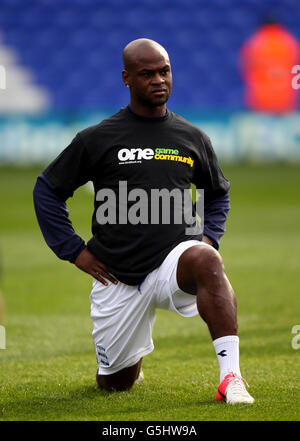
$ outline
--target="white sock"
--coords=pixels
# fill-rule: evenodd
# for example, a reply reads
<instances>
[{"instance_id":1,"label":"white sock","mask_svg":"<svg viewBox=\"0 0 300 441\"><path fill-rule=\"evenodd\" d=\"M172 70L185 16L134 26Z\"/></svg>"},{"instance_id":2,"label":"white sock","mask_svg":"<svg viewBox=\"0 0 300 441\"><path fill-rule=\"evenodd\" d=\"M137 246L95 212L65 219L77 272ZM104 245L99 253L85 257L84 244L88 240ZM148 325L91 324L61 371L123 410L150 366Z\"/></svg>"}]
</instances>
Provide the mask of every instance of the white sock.
<instances>
[{"instance_id":1,"label":"white sock","mask_svg":"<svg viewBox=\"0 0 300 441\"><path fill-rule=\"evenodd\" d=\"M226 375L230 373L234 373L241 376L239 365L239 337L235 335L229 335L214 340L213 342L216 352L219 363L220 371L220 382L222 382Z\"/></svg>"}]
</instances>

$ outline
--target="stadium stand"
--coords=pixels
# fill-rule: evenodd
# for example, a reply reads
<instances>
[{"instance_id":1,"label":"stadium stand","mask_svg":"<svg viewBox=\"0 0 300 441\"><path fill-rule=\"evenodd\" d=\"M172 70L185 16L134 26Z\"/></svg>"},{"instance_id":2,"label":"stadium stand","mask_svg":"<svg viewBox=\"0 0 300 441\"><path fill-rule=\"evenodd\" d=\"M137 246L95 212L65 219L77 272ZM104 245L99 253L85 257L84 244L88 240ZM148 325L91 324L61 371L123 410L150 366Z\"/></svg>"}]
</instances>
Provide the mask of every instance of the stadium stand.
<instances>
[{"instance_id":1,"label":"stadium stand","mask_svg":"<svg viewBox=\"0 0 300 441\"><path fill-rule=\"evenodd\" d=\"M22 112L39 113L45 110L49 107L50 96L46 89L36 85L32 70L24 67L18 63L18 57L15 51L5 47L0 41L0 61L2 69L1 72L4 78L2 78L3 86L1 88L0 111L5 113L6 115L13 114L16 112Z\"/></svg>"},{"instance_id":2,"label":"stadium stand","mask_svg":"<svg viewBox=\"0 0 300 441\"><path fill-rule=\"evenodd\" d=\"M250 0L165 0L161 2L154 0L54 0L26 0L26 8L23 0L0 0L0 30L6 50L16 52L19 66L31 73L37 89L50 91L51 101L42 98L44 105L55 111L111 109L127 104L128 94L121 82L121 50L132 39L143 37L153 38L166 47L171 56L174 76L174 90L171 100L172 106L181 109L211 110L215 109L238 110L243 109L242 82L238 66L238 54L243 41L255 31L261 14L269 7L275 7L284 24L300 40L299 15L299 0L270 1Z\"/></svg>"}]
</instances>

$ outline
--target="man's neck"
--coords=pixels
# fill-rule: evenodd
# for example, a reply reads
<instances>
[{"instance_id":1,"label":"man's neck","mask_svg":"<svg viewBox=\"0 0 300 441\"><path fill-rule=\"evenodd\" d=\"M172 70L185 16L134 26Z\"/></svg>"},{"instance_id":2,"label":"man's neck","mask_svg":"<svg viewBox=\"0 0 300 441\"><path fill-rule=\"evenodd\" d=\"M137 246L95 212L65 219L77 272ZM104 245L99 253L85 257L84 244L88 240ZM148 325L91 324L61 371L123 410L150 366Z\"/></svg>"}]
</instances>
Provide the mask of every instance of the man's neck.
<instances>
[{"instance_id":1,"label":"man's neck","mask_svg":"<svg viewBox=\"0 0 300 441\"><path fill-rule=\"evenodd\" d=\"M129 107L132 112L142 117L157 118L166 116L167 112L167 108L165 104L161 106L153 107L145 107L139 106L130 102Z\"/></svg>"}]
</instances>

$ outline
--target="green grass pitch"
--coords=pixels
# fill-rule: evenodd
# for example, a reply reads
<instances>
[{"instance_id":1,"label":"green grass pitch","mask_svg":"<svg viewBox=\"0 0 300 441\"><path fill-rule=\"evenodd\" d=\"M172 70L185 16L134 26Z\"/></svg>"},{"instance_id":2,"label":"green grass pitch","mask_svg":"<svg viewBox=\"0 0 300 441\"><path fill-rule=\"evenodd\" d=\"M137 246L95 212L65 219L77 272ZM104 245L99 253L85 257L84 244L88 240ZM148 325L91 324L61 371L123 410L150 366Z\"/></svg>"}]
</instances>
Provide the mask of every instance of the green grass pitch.
<instances>
[{"instance_id":1,"label":"green grass pitch","mask_svg":"<svg viewBox=\"0 0 300 441\"><path fill-rule=\"evenodd\" d=\"M300 165L223 165L224 174L232 182L231 210L220 251L224 259L226 270L237 295L240 339L240 363L242 373L250 385L250 393L257 399L253 406L230 406L214 401L219 378L218 365L206 326L199 318L185 319L168 312L158 311L154 331L155 350L143 360L145 379L143 383L135 385L131 391L111 394L95 389L96 360L91 335L92 324L89 315L89 295L92 279L67 262L59 261L44 242L35 218L32 200L32 190L37 176L42 169L0 168L0 249L2 264L1 288L5 305L3 324L6 330L6 349L0 349L0 420L87 420L110 421L230 421L300 420L299 404L300 400L299 373L300 351L292 348L292 327L300 324L300 196ZM93 196L81 188L67 204L75 227L85 240L89 238Z\"/></svg>"}]
</instances>

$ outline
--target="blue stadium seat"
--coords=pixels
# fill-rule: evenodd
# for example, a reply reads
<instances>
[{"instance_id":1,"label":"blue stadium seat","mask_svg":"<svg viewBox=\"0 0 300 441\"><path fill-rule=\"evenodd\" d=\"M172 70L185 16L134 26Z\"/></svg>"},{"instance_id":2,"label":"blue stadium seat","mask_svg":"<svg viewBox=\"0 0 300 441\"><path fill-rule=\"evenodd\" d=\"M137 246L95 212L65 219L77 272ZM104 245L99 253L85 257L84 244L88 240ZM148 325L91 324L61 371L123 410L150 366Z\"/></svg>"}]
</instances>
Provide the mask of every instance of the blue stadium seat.
<instances>
[{"instance_id":1,"label":"blue stadium seat","mask_svg":"<svg viewBox=\"0 0 300 441\"><path fill-rule=\"evenodd\" d=\"M184 0L165 0L158 4L157 0L107 0L26 0L26 9L23 0L1 0L0 13L0 35L7 46L16 50L20 63L33 71L36 82L47 88L51 93L53 110L76 110L110 108L126 105L128 94L121 81L122 60L121 55L123 47L133 39L143 37L152 38L164 45L170 54L174 76L174 89L171 101L175 108L192 107L199 109L211 108L238 109L242 106L242 84L238 69L238 57L240 48L245 39L254 32L264 11L276 8L285 25L300 39L299 15L300 9L298 0L245 0Z\"/></svg>"}]
</instances>

